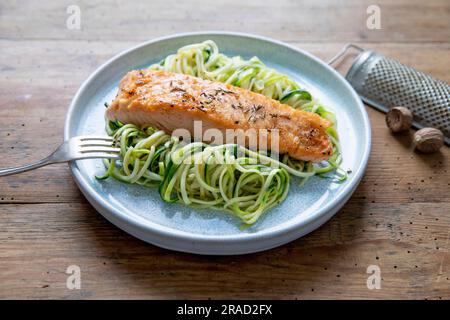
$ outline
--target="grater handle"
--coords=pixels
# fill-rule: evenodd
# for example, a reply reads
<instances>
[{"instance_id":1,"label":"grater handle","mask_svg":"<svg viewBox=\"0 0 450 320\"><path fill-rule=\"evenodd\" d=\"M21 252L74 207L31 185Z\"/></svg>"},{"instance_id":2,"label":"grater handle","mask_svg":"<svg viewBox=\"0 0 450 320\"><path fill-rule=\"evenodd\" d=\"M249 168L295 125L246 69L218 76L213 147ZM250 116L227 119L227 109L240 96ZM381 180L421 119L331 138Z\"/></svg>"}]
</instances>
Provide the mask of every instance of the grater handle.
<instances>
[{"instance_id":1,"label":"grater handle","mask_svg":"<svg viewBox=\"0 0 450 320\"><path fill-rule=\"evenodd\" d=\"M354 49L360 52L364 52L365 50L362 48L353 44L349 43L350 44L347 44L332 58L327 62L330 65L332 65L338 60L346 54L349 49Z\"/></svg>"}]
</instances>

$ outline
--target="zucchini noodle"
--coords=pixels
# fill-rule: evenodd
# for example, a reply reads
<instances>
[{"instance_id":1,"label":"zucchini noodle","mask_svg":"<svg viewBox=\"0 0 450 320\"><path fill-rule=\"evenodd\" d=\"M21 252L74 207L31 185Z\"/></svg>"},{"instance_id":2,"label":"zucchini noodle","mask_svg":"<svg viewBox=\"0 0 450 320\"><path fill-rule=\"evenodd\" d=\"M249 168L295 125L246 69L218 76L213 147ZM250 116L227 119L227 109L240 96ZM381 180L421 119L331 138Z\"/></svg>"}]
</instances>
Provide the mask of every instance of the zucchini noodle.
<instances>
[{"instance_id":1,"label":"zucchini noodle","mask_svg":"<svg viewBox=\"0 0 450 320\"><path fill-rule=\"evenodd\" d=\"M347 178L347 173L340 168L342 157L336 127L336 119L334 113L328 110L312 97L310 93L302 88L291 78L265 66L256 56L246 61L239 56L229 57L219 52L217 45L209 40L202 43L189 45L179 49L177 53L170 55L157 64L149 67L154 70L163 70L190 75L214 81L218 81L250 90L265 95L297 109L315 113L331 122L332 126L326 130L333 145L333 155L326 161L316 164L291 158L287 155L281 155L280 162L261 152L256 152L237 144L209 145L202 142L192 142L182 143L179 139L153 127L140 128L135 125L106 120L106 132L113 137L115 145L120 147L120 160L103 160L107 169L104 175L96 178L100 180L111 177L126 183L138 184L147 187L158 187L161 198L168 203L178 203L201 208L208 208L228 211L238 217L247 225L254 224L264 212L282 202L288 194L291 175L301 178L301 186L313 175L343 181Z\"/></svg>"},{"instance_id":2,"label":"zucchini noodle","mask_svg":"<svg viewBox=\"0 0 450 320\"><path fill-rule=\"evenodd\" d=\"M315 173L310 171L292 167L269 157L236 144L210 145L200 142L194 142L186 144L181 143L178 137L170 136L163 131L152 127L143 129L131 124L124 125L117 121L108 123L109 133L112 134L116 145L120 147L121 161L104 159L107 170L105 174L96 178L100 180L111 177L126 183L133 183L149 187L158 186L160 195L163 200L170 203L175 202L201 208L210 208L229 211L239 218L247 225L253 224L264 212L282 202L288 196L290 175L306 178Z\"/></svg>"}]
</instances>

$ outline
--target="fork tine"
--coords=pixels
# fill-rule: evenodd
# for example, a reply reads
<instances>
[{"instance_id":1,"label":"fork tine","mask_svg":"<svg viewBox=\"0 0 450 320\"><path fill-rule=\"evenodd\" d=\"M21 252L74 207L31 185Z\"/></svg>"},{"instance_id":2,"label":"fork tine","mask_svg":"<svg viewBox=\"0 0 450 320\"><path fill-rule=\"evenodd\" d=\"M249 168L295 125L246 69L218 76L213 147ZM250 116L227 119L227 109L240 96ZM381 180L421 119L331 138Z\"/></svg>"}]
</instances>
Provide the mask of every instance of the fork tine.
<instances>
[{"instance_id":1,"label":"fork tine","mask_svg":"<svg viewBox=\"0 0 450 320\"><path fill-rule=\"evenodd\" d=\"M80 136L77 138L81 141L99 140L104 141L113 141L113 138L108 136Z\"/></svg>"},{"instance_id":2,"label":"fork tine","mask_svg":"<svg viewBox=\"0 0 450 320\"><path fill-rule=\"evenodd\" d=\"M120 153L120 148L110 147L104 147L100 146L98 147L81 147L79 151L81 153L98 153L102 152L109 153Z\"/></svg>"},{"instance_id":3,"label":"fork tine","mask_svg":"<svg viewBox=\"0 0 450 320\"><path fill-rule=\"evenodd\" d=\"M81 141L80 146L83 147L96 146L100 146L111 147L112 145L112 141L96 140L84 140L86 141Z\"/></svg>"},{"instance_id":4,"label":"fork tine","mask_svg":"<svg viewBox=\"0 0 450 320\"><path fill-rule=\"evenodd\" d=\"M84 159L95 158L114 159L120 159L120 157L118 154L110 153L98 153L92 152L94 153L83 153L81 157L77 157L77 159Z\"/></svg>"}]
</instances>

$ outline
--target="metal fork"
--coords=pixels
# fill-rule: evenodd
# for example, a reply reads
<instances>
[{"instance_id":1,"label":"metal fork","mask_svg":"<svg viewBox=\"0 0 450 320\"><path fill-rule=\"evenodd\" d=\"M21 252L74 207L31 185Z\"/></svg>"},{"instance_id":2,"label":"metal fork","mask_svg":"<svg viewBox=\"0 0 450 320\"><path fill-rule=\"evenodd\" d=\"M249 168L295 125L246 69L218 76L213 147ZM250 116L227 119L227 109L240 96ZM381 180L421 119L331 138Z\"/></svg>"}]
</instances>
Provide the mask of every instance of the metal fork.
<instances>
[{"instance_id":1,"label":"metal fork","mask_svg":"<svg viewBox=\"0 0 450 320\"><path fill-rule=\"evenodd\" d=\"M51 154L49 156L34 163L22 166L0 169L0 176L4 176L27 171L51 164L91 158L101 158L118 159L119 157L120 148L114 147L112 138L107 136L77 136L79 137L74 137L66 141L62 144Z\"/></svg>"}]
</instances>

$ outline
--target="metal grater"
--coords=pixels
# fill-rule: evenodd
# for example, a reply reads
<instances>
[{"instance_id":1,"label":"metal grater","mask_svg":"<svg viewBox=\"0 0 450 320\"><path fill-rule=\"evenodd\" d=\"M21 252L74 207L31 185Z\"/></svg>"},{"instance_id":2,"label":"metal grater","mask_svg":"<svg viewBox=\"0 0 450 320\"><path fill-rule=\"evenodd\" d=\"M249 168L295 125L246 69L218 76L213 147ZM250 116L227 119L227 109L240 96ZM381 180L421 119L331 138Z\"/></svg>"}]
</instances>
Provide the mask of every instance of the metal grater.
<instances>
[{"instance_id":1,"label":"metal grater","mask_svg":"<svg viewBox=\"0 0 450 320\"><path fill-rule=\"evenodd\" d=\"M358 49L360 53L353 63L348 72L346 78L360 96L364 102L384 112L395 106L404 106L411 110L414 116L413 126L417 128L432 127L440 129L444 133L446 145L450 145L450 86L446 83L431 76L404 65L397 61L372 51L364 50L350 43L328 63L332 64L350 48Z\"/></svg>"}]
</instances>

